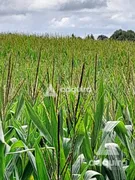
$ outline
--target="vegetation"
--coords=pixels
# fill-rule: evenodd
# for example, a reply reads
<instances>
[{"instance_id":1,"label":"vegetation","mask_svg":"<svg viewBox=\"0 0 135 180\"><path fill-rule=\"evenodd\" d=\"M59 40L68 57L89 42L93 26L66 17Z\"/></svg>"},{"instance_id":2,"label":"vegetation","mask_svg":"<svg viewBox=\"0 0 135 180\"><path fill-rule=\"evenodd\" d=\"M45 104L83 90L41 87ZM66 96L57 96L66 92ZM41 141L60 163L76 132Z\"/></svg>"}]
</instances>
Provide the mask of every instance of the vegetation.
<instances>
[{"instance_id":1,"label":"vegetation","mask_svg":"<svg viewBox=\"0 0 135 180\"><path fill-rule=\"evenodd\" d=\"M87 39L95 40L94 35L92 33L91 35L87 35L86 38Z\"/></svg>"},{"instance_id":2,"label":"vegetation","mask_svg":"<svg viewBox=\"0 0 135 180\"><path fill-rule=\"evenodd\" d=\"M135 41L135 32L131 30L123 31L125 30L120 29L118 30L117 30L112 34L110 38L109 38L105 35L99 35L97 38L97 40L107 40L108 39L120 41ZM95 39L93 35L91 33L91 36L89 35L86 36L86 39L93 39L94 40Z\"/></svg>"},{"instance_id":3,"label":"vegetation","mask_svg":"<svg viewBox=\"0 0 135 180\"><path fill-rule=\"evenodd\" d=\"M104 35L99 35L97 39L100 40L104 40L108 39L108 37Z\"/></svg>"},{"instance_id":4,"label":"vegetation","mask_svg":"<svg viewBox=\"0 0 135 180\"><path fill-rule=\"evenodd\" d=\"M15 179L20 180L47 180L52 179L67 180L71 179L76 180L94 180L98 179L105 180L135 180L135 138L134 134L135 118L135 96L134 92L135 82L135 60L134 62L135 53L134 42L123 42L110 40L104 41L96 41L71 37L41 37L12 34L1 34L0 37L0 133L0 179L11 180ZM61 92L60 89L66 87L91 88L91 92ZM50 97L46 96L46 91L51 83L58 96Z\"/></svg>"},{"instance_id":5,"label":"vegetation","mask_svg":"<svg viewBox=\"0 0 135 180\"><path fill-rule=\"evenodd\" d=\"M111 37L110 36L111 39L123 41L123 40L126 41L124 40L131 41L135 41L135 32L131 30L125 31L120 29L120 30L115 31Z\"/></svg>"}]
</instances>

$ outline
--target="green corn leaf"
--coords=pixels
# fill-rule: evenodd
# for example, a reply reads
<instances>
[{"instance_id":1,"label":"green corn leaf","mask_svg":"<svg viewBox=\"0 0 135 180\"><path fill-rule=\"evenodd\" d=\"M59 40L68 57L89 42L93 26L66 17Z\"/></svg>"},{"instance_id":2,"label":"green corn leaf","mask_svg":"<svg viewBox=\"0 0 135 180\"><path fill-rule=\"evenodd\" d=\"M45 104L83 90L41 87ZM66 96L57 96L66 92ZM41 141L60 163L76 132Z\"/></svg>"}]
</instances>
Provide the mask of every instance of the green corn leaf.
<instances>
[{"instance_id":1,"label":"green corn leaf","mask_svg":"<svg viewBox=\"0 0 135 180\"><path fill-rule=\"evenodd\" d=\"M16 118L14 119L18 119L21 111L23 107L24 103L24 100L23 95L21 95L18 100L16 108L14 117Z\"/></svg>"},{"instance_id":2,"label":"green corn leaf","mask_svg":"<svg viewBox=\"0 0 135 180\"><path fill-rule=\"evenodd\" d=\"M91 139L92 141L92 149L94 149L96 145L97 140L99 132L101 128L102 123L102 119L104 107L104 93L103 80L101 80L99 89L98 94L98 98L97 102L96 111L94 115L94 125Z\"/></svg>"},{"instance_id":3,"label":"green corn leaf","mask_svg":"<svg viewBox=\"0 0 135 180\"><path fill-rule=\"evenodd\" d=\"M38 144L35 149L35 156L37 169L38 179L40 180L44 180L42 179L46 180L49 180L50 179L48 174L44 160L44 158L40 149L38 146Z\"/></svg>"},{"instance_id":4,"label":"green corn leaf","mask_svg":"<svg viewBox=\"0 0 135 180\"><path fill-rule=\"evenodd\" d=\"M5 145L4 135L3 132L2 123L0 120L0 180L3 180L4 178L5 163L5 157L4 153Z\"/></svg>"},{"instance_id":5,"label":"green corn leaf","mask_svg":"<svg viewBox=\"0 0 135 180\"><path fill-rule=\"evenodd\" d=\"M91 180L95 177L100 176L103 176L101 174L97 172L92 170L88 170L85 174L84 180ZM95 179L96 179L97 178L95 178Z\"/></svg>"},{"instance_id":6,"label":"green corn leaf","mask_svg":"<svg viewBox=\"0 0 135 180\"><path fill-rule=\"evenodd\" d=\"M51 144L51 137L48 131L45 126L40 119L36 113L28 102L26 102L26 106L30 117L32 121L38 129L43 135L47 141Z\"/></svg>"}]
</instances>

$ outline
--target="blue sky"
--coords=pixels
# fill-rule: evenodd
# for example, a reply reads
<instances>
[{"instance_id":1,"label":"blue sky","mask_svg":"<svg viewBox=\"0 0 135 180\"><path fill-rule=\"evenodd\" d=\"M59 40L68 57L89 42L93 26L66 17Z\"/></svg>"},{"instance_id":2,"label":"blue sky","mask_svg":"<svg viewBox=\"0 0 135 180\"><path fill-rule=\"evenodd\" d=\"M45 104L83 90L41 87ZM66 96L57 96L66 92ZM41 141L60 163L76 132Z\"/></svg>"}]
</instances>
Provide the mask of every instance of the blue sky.
<instances>
[{"instance_id":1,"label":"blue sky","mask_svg":"<svg viewBox=\"0 0 135 180\"><path fill-rule=\"evenodd\" d=\"M121 28L126 30L131 29L135 31L135 11L134 13L135 1L133 0L0 0L0 32L12 32L35 33L42 34L47 33L51 34L68 35L74 33L75 35L84 37L88 34L93 34L97 37L100 33L109 36L116 30Z\"/></svg>"}]
</instances>

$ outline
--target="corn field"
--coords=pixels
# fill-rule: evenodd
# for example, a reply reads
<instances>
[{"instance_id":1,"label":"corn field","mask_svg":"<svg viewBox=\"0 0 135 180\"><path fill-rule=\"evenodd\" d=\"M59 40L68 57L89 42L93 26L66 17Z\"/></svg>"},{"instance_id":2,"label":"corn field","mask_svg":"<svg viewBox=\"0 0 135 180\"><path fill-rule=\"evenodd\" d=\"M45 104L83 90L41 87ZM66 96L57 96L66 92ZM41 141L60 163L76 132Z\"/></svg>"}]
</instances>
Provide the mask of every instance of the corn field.
<instances>
[{"instance_id":1,"label":"corn field","mask_svg":"<svg viewBox=\"0 0 135 180\"><path fill-rule=\"evenodd\" d=\"M9 34L1 34L0 37L0 180L135 180L135 134L134 130L135 122L135 42L121 42L109 40L101 41L69 37L57 37ZM55 90L55 96L50 96L46 95L49 86ZM83 88L90 91L79 91Z\"/></svg>"}]
</instances>

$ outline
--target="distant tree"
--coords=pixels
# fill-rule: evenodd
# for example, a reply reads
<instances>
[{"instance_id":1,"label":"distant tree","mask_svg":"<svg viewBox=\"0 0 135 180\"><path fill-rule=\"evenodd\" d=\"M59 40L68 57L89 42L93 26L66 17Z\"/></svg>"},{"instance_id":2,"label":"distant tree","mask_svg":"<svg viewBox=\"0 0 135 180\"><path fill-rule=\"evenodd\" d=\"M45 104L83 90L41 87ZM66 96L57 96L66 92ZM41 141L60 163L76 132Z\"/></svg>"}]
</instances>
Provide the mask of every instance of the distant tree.
<instances>
[{"instance_id":1,"label":"distant tree","mask_svg":"<svg viewBox=\"0 0 135 180\"><path fill-rule=\"evenodd\" d=\"M124 33L122 29L118 29L120 30L116 30L110 38L116 40L117 39Z\"/></svg>"},{"instance_id":2,"label":"distant tree","mask_svg":"<svg viewBox=\"0 0 135 180\"><path fill-rule=\"evenodd\" d=\"M131 41L135 41L135 32L131 30L125 31L120 29L116 31L115 31L111 37L109 38L116 40L125 41L126 40Z\"/></svg>"},{"instance_id":3,"label":"distant tree","mask_svg":"<svg viewBox=\"0 0 135 180\"><path fill-rule=\"evenodd\" d=\"M72 38L76 38L76 37L73 33L72 36L71 34Z\"/></svg>"},{"instance_id":4,"label":"distant tree","mask_svg":"<svg viewBox=\"0 0 135 180\"><path fill-rule=\"evenodd\" d=\"M122 31L122 34L119 35L117 39L118 40L123 41L127 40L127 35L126 31Z\"/></svg>"},{"instance_id":5,"label":"distant tree","mask_svg":"<svg viewBox=\"0 0 135 180\"><path fill-rule=\"evenodd\" d=\"M79 36L75 38L78 38L76 39L82 40L82 37Z\"/></svg>"},{"instance_id":6,"label":"distant tree","mask_svg":"<svg viewBox=\"0 0 135 180\"><path fill-rule=\"evenodd\" d=\"M98 40L104 40L108 39L108 37L104 35L99 35L97 39Z\"/></svg>"},{"instance_id":7,"label":"distant tree","mask_svg":"<svg viewBox=\"0 0 135 180\"><path fill-rule=\"evenodd\" d=\"M95 40L94 35L92 34L90 35L88 35L84 38L86 39L90 39Z\"/></svg>"},{"instance_id":8,"label":"distant tree","mask_svg":"<svg viewBox=\"0 0 135 180\"><path fill-rule=\"evenodd\" d=\"M135 32L131 30L128 30L127 33L127 40L135 41Z\"/></svg>"},{"instance_id":9,"label":"distant tree","mask_svg":"<svg viewBox=\"0 0 135 180\"><path fill-rule=\"evenodd\" d=\"M92 33L90 37L92 40L95 40L94 35Z\"/></svg>"},{"instance_id":10,"label":"distant tree","mask_svg":"<svg viewBox=\"0 0 135 180\"><path fill-rule=\"evenodd\" d=\"M90 35L89 34L84 38L86 39L90 39Z\"/></svg>"}]
</instances>

